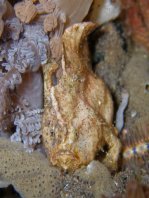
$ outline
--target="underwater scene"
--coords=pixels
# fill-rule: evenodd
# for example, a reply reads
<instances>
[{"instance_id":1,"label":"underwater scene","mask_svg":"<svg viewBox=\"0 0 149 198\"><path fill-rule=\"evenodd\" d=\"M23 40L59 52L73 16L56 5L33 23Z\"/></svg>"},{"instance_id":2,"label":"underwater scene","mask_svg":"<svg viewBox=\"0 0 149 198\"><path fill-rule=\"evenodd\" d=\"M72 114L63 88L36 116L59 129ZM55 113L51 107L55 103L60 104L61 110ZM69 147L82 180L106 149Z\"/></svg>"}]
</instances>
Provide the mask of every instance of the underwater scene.
<instances>
[{"instance_id":1,"label":"underwater scene","mask_svg":"<svg viewBox=\"0 0 149 198\"><path fill-rule=\"evenodd\" d=\"M149 0L0 0L0 198L149 198L149 193Z\"/></svg>"}]
</instances>

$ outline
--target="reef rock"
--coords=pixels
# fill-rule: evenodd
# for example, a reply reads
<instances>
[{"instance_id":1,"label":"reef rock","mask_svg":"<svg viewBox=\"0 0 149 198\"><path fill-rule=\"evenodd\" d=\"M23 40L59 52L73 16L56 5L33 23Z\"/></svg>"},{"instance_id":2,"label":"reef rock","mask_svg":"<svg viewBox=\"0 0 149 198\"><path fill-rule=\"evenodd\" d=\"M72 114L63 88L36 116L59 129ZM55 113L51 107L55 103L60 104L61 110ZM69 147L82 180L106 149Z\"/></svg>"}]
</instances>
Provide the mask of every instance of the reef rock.
<instances>
[{"instance_id":1,"label":"reef rock","mask_svg":"<svg viewBox=\"0 0 149 198\"><path fill-rule=\"evenodd\" d=\"M66 197L70 197L77 198L81 197L86 198L98 198L102 197L102 195L108 196L112 196L116 189L116 187L112 178L109 171L108 170L104 165L97 161L92 161L92 162L88 164L88 166L82 168L75 171L73 175L68 175L65 179L63 191Z\"/></svg>"}]
</instances>

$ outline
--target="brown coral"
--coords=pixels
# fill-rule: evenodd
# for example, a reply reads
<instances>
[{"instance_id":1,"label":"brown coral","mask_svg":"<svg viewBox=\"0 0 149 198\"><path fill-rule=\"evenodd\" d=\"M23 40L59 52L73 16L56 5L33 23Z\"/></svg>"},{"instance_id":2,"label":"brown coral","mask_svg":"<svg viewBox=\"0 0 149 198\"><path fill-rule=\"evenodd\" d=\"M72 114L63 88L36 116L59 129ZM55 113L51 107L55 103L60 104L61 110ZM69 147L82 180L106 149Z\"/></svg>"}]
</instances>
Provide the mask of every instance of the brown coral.
<instances>
[{"instance_id":1,"label":"brown coral","mask_svg":"<svg viewBox=\"0 0 149 198\"><path fill-rule=\"evenodd\" d=\"M51 197L54 198L59 198L60 196L60 192L62 184L62 180L61 173L56 168L52 167L50 167L48 162L46 158L40 153L35 151L34 153L30 154L27 153L19 143L11 143L10 141L3 139L5 138L0 138L0 156L1 160L0 167L0 172L1 180L6 181L11 183L20 194L22 197L27 198L42 198L40 197L47 198Z\"/></svg>"},{"instance_id":2,"label":"brown coral","mask_svg":"<svg viewBox=\"0 0 149 198\"><path fill-rule=\"evenodd\" d=\"M57 25L57 20L56 16L52 15L54 14L51 14L47 15L44 21L44 31L47 32L51 32L52 31L56 28L58 24Z\"/></svg>"},{"instance_id":3,"label":"brown coral","mask_svg":"<svg viewBox=\"0 0 149 198\"><path fill-rule=\"evenodd\" d=\"M15 11L16 15L22 22L27 23L34 22L38 22L43 24L45 33L48 33L52 41L51 42L51 47L50 45L52 58L56 60L57 61L59 61L61 57L61 38L64 31L66 25L70 25L76 22L81 22L87 14L92 3L92 0L78 1L74 0L70 2L67 0L60 1L46 0L33 1L31 0L25 0L15 4ZM56 47L54 46L55 44L56 42Z\"/></svg>"},{"instance_id":4,"label":"brown coral","mask_svg":"<svg viewBox=\"0 0 149 198\"><path fill-rule=\"evenodd\" d=\"M39 0L39 1L42 5L45 12L48 13L52 13L56 7L55 1L51 0Z\"/></svg>"},{"instance_id":5,"label":"brown coral","mask_svg":"<svg viewBox=\"0 0 149 198\"><path fill-rule=\"evenodd\" d=\"M15 10L16 15L22 22L27 23L31 22L36 16L37 14L37 10L34 4L30 1L24 1L26 2L21 2L16 4L14 8Z\"/></svg>"},{"instance_id":6,"label":"brown coral","mask_svg":"<svg viewBox=\"0 0 149 198\"><path fill-rule=\"evenodd\" d=\"M52 58L56 60L60 60L61 59L62 51L62 42L60 37L56 35L55 35L51 38L50 43L50 47Z\"/></svg>"},{"instance_id":7,"label":"brown coral","mask_svg":"<svg viewBox=\"0 0 149 198\"><path fill-rule=\"evenodd\" d=\"M92 23L83 23L81 24L76 24L66 30L63 36L63 45L62 76L57 85L53 84L52 79L54 78L58 65L54 63L45 66L44 71L44 79L45 85L44 89L45 95L45 107L43 118L43 138L45 146L48 150L48 155L52 163L65 169L69 169L74 170L83 165L87 164L93 160L98 150L102 148L107 143L109 147L109 151L104 160L107 166L113 169L116 169L118 157L120 150L120 142L115 135L116 129L112 126L113 108L113 103L109 92L103 81L95 76L91 70L91 68L87 43L87 37L91 31L95 29L96 25Z\"/></svg>"}]
</instances>

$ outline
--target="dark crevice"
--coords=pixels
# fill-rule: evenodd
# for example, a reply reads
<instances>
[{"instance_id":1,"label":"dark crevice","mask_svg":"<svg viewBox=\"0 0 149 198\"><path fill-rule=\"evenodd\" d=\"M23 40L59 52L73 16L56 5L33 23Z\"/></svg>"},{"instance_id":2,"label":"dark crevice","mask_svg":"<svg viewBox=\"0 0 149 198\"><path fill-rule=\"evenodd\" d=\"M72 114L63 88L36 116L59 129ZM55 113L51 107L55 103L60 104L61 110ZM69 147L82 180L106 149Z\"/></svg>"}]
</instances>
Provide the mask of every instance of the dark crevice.
<instances>
[{"instance_id":1,"label":"dark crevice","mask_svg":"<svg viewBox=\"0 0 149 198\"><path fill-rule=\"evenodd\" d=\"M23 0L8 0L11 5L16 5L14 4L22 1Z\"/></svg>"},{"instance_id":2,"label":"dark crevice","mask_svg":"<svg viewBox=\"0 0 149 198\"><path fill-rule=\"evenodd\" d=\"M125 32L124 31L123 24L122 23L118 21L114 21L114 23L113 23L122 41L122 47L125 52L128 52L128 44L126 38Z\"/></svg>"},{"instance_id":3,"label":"dark crevice","mask_svg":"<svg viewBox=\"0 0 149 198\"><path fill-rule=\"evenodd\" d=\"M98 41L98 38L102 37L104 34L105 33L100 30L101 27L99 27L97 28L89 35L88 39L89 49L91 56L92 68L94 72L95 70L95 65L99 63L99 62L104 60L104 53L97 53L96 50L96 45ZM96 57L95 55L96 53Z\"/></svg>"},{"instance_id":4,"label":"dark crevice","mask_svg":"<svg viewBox=\"0 0 149 198\"><path fill-rule=\"evenodd\" d=\"M0 188L0 198L22 198L18 192L16 191L12 185L7 186L9 187L4 188Z\"/></svg>"}]
</instances>

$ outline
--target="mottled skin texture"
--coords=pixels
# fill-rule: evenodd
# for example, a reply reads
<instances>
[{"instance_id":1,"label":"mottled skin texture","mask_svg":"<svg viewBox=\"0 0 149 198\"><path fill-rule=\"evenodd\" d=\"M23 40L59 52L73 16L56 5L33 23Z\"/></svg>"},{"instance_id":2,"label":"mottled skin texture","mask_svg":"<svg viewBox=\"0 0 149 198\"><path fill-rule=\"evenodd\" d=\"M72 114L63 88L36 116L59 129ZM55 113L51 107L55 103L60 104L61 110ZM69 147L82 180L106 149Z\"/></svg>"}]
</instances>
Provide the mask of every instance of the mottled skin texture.
<instances>
[{"instance_id":1,"label":"mottled skin texture","mask_svg":"<svg viewBox=\"0 0 149 198\"><path fill-rule=\"evenodd\" d=\"M107 143L109 150L104 160L104 161L107 166L112 169L116 169L119 152L121 147L119 139L116 136L116 129L112 126L113 108L112 100L109 92L103 81L96 76L91 70L91 68L87 43L87 37L90 32L94 30L96 26L92 23L80 23L67 28L63 36L63 47L62 70L62 74L57 85L53 84L52 80L59 66L55 63L48 64L44 68L44 103L43 128L43 140L49 157L53 165L56 165L67 170L74 170L88 163L93 160L98 150L100 150Z\"/></svg>"}]
</instances>

